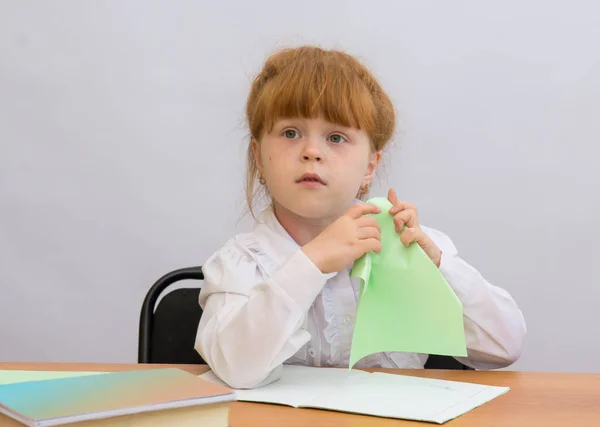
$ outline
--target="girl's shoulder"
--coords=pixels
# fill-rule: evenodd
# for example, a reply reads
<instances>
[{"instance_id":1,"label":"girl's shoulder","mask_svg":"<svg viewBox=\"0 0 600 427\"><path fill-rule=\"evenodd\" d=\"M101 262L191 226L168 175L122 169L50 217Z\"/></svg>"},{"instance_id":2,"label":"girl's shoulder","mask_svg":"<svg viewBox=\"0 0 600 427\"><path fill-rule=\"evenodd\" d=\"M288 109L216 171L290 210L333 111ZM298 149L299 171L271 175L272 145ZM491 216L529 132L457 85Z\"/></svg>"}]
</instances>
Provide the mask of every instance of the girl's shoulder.
<instances>
[{"instance_id":1,"label":"girl's shoulder","mask_svg":"<svg viewBox=\"0 0 600 427\"><path fill-rule=\"evenodd\" d=\"M230 238L217 250L210 256L202 266L202 270L204 274L204 288L208 291L214 291L247 293L255 285L273 272L276 268L276 264L260 244L258 236L253 232L238 234Z\"/></svg>"},{"instance_id":2,"label":"girl's shoulder","mask_svg":"<svg viewBox=\"0 0 600 427\"><path fill-rule=\"evenodd\" d=\"M261 248L255 234L250 232L237 234L229 239L207 259L203 266L203 271L207 274L211 274L214 269L234 271L241 268L244 269L250 266L259 264L259 259L265 256L264 252Z\"/></svg>"},{"instance_id":3,"label":"girl's shoulder","mask_svg":"<svg viewBox=\"0 0 600 427\"><path fill-rule=\"evenodd\" d=\"M204 279L200 296L200 303L203 305L207 297L213 293L228 292L239 294L248 294L256 282L258 273L257 264L252 256L252 252L244 243L250 241L245 235L237 235L229 239L202 264L202 268Z\"/></svg>"}]
</instances>

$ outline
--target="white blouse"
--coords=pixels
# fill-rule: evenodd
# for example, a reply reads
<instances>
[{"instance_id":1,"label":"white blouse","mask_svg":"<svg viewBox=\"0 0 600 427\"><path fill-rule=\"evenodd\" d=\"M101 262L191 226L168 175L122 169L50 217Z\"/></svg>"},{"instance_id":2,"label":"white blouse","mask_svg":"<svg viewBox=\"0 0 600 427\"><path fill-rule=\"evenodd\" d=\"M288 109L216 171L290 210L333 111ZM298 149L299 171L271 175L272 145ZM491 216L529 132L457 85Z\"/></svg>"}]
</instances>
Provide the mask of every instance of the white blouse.
<instances>
[{"instance_id":1,"label":"white blouse","mask_svg":"<svg viewBox=\"0 0 600 427\"><path fill-rule=\"evenodd\" d=\"M280 377L282 363L314 366L348 367L360 280L349 276L349 268L338 273L324 274L308 259L278 221L271 209L267 209L260 215L252 233L237 234L208 259L203 268L205 278L199 302L204 311L198 328L195 348L215 373L232 388L251 388L266 384ZM518 359L527 329L521 312L508 292L487 282L478 271L458 257L456 248L450 239L441 232L421 226L442 251L440 271L462 302L468 357L456 359L474 369L492 369L508 366ZM356 367L407 368L423 368L428 354L389 352L369 356L357 362Z\"/></svg>"}]
</instances>

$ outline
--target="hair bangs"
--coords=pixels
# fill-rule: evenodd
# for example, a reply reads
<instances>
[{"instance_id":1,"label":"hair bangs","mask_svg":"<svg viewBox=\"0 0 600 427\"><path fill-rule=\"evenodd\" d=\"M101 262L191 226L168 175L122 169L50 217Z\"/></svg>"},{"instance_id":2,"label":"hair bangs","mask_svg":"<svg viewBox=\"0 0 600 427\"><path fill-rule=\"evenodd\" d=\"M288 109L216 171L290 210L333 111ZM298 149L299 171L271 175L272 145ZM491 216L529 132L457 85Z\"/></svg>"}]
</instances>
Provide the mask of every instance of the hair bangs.
<instances>
[{"instance_id":1,"label":"hair bangs","mask_svg":"<svg viewBox=\"0 0 600 427\"><path fill-rule=\"evenodd\" d=\"M350 69L342 62L331 58L324 60L300 61L290 64L269 80L257 100L255 119L264 124L262 131L270 132L278 120L289 118L303 118L310 119L322 116L325 120L341 126L363 129L370 133L375 129L376 112L371 93L355 70Z\"/></svg>"}]
</instances>

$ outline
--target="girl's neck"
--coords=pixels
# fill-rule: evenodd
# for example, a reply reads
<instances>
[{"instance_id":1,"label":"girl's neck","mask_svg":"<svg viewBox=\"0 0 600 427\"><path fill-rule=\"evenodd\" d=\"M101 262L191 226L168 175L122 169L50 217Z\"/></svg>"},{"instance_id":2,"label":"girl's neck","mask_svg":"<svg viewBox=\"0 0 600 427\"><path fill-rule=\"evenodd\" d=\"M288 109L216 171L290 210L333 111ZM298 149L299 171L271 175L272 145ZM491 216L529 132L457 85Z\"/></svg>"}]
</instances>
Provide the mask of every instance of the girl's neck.
<instances>
[{"instance_id":1,"label":"girl's neck","mask_svg":"<svg viewBox=\"0 0 600 427\"><path fill-rule=\"evenodd\" d=\"M278 221L291 237L299 246L303 246L315 238L327 227L338 218L334 217L322 218L307 218L299 216L278 204L277 202L274 202L273 207L274 213Z\"/></svg>"}]
</instances>

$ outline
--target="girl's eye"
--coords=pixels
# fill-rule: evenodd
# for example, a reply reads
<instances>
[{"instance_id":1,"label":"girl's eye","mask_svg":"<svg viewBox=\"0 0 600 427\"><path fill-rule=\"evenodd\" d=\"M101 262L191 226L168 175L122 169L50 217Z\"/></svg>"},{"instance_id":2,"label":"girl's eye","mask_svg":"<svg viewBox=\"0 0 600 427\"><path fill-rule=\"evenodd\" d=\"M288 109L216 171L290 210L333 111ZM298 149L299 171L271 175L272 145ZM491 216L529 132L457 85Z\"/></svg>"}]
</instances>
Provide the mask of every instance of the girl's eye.
<instances>
[{"instance_id":1,"label":"girl's eye","mask_svg":"<svg viewBox=\"0 0 600 427\"><path fill-rule=\"evenodd\" d=\"M336 143L346 142L346 140L342 135L338 134L333 134L328 137L329 141L338 144Z\"/></svg>"},{"instance_id":2,"label":"girl's eye","mask_svg":"<svg viewBox=\"0 0 600 427\"><path fill-rule=\"evenodd\" d=\"M300 137L299 133L295 130L291 129L288 129L284 131L284 134L285 138L291 139L295 139Z\"/></svg>"}]
</instances>

